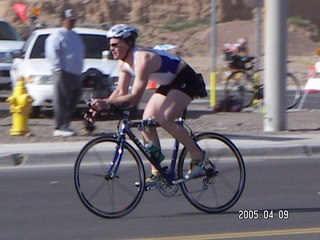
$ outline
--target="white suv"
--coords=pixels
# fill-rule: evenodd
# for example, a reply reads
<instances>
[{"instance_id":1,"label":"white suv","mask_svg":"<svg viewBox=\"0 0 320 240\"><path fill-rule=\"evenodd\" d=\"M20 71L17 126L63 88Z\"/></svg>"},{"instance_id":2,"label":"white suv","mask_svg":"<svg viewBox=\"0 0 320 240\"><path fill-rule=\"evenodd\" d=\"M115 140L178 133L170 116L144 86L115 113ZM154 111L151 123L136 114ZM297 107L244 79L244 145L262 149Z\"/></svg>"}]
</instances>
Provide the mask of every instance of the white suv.
<instances>
[{"instance_id":1,"label":"white suv","mask_svg":"<svg viewBox=\"0 0 320 240\"><path fill-rule=\"evenodd\" d=\"M10 24L3 20L0 20L0 85L1 83L0 89L4 87L4 85L7 85L11 83L10 76L10 72L9 72L11 68L12 62L11 52L22 48L24 42L23 40L16 31Z\"/></svg>"},{"instance_id":2,"label":"white suv","mask_svg":"<svg viewBox=\"0 0 320 240\"><path fill-rule=\"evenodd\" d=\"M33 32L26 42L22 49L13 53L14 59L10 73L13 87L22 76L25 79L26 87L29 94L33 99L33 112L35 116L39 112L41 107L48 106L52 106L53 94L53 85L51 71L49 63L45 57L44 48L46 38L58 28L50 28L46 29L40 29ZM107 31L99 29L85 28L74 28L72 29L82 37L85 47L85 55L83 73L83 83L84 85L83 92L89 99L92 95L95 97L106 97L114 88L114 84L118 79L117 61L107 57L108 49Z\"/></svg>"}]
</instances>

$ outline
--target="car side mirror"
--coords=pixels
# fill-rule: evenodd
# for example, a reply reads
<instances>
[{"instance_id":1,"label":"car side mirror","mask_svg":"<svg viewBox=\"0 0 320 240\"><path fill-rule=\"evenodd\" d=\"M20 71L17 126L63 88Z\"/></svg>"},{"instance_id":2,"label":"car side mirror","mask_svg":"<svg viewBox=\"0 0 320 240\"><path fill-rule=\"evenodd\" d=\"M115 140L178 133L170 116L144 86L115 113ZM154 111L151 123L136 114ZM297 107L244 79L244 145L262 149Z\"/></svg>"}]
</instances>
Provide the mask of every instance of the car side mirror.
<instances>
[{"instance_id":1,"label":"car side mirror","mask_svg":"<svg viewBox=\"0 0 320 240\"><path fill-rule=\"evenodd\" d=\"M23 52L22 50L15 50L11 52L11 55L13 59L16 58L23 58L24 53Z\"/></svg>"}]
</instances>

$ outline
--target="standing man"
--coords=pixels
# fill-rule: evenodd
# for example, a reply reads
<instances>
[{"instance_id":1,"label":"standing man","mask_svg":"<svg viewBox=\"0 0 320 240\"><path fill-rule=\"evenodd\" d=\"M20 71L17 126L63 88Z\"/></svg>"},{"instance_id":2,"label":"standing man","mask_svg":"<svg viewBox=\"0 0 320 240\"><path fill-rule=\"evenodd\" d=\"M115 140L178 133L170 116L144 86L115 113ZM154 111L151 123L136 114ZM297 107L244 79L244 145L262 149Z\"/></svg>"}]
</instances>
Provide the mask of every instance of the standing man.
<instances>
[{"instance_id":1,"label":"standing man","mask_svg":"<svg viewBox=\"0 0 320 240\"><path fill-rule=\"evenodd\" d=\"M76 135L75 131L69 127L73 113L74 113L77 104L81 95L82 85L80 78L83 69L84 47L81 37L72 30L75 27L76 17L72 9L68 9L63 12L61 16L61 27L47 38L45 45L45 54L51 65L54 84L54 111L55 129L52 136L59 136L66 137Z\"/></svg>"}]
</instances>

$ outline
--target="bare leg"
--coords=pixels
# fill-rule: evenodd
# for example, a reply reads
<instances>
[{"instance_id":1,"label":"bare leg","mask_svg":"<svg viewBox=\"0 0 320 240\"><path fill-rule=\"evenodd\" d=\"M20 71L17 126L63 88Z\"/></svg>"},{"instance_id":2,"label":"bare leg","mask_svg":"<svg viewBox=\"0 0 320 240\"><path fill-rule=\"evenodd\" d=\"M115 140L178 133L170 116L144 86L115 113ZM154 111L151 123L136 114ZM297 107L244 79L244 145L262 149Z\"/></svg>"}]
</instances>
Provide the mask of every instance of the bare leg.
<instances>
[{"instance_id":1,"label":"bare leg","mask_svg":"<svg viewBox=\"0 0 320 240\"><path fill-rule=\"evenodd\" d=\"M144 119L150 117L154 116L159 124L163 128L186 147L191 155L192 159L198 160L202 159L203 155L202 151L198 147L189 134L187 130L175 122L175 119L181 115L181 114L191 102L191 98L189 96L178 90L172 89L166 97L160 94L154 94L150 99L145 109L143 116ZM151 141L159 147L160 147L159 140L157 133L155 129L149 129L149 131L143 133L143 136L146 141Z\"/></svg>"}]
</instances>

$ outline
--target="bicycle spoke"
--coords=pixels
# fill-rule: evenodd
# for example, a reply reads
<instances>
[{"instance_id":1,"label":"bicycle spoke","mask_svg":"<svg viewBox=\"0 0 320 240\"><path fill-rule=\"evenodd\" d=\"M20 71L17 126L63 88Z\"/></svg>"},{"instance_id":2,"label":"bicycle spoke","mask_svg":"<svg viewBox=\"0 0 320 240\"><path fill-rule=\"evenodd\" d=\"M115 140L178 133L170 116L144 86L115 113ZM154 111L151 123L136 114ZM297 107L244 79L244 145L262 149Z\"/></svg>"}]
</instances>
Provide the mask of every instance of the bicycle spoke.
<instances>
[{"instance_id":1,"label":"bicycle spoke","mask_svg":"<svg viewBox=\"0 0 320 240\"><path fill-rule=\"evenodd\" d=\"M103 177L104 179L105 174L103 173L100 174L92 173L84 171L82 173L83 175L87 175L90 176L88 175L99 177Z\"/></svg>"},{"instance_id":2,"label":"bicycle spoke","mask_svg":"<svg viewBox=\"0 0 320 240\"><path fill-rule=\"evenodd\" d=\"M103 187L108 183L104 180L96 189L92 194L88 196L88 199L91 201L93 201L93 199L103 188Z\"/></svg>"}]
</instances>

